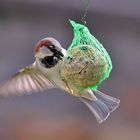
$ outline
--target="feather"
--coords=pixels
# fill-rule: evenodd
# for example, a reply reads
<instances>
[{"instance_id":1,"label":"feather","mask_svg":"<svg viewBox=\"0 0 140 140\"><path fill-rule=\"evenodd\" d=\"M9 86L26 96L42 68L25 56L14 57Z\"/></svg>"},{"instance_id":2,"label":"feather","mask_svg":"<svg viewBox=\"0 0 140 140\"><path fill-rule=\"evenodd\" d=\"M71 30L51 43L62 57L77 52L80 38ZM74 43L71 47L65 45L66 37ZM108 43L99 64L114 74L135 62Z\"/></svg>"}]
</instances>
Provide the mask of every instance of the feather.
<instances>
[{"instance_id":1,"label":"feather","mask_svg":"<svg viewBox=\"0 0 140 140\"><path fill-rule=\"evenodd\" d=\"M11 78L0 85L0 96L17 95L28 94L36 92L43 91L47 89L54 88L54 85L48 80L47 76L38 69L36 67L33 63L32 65L28 66L23 69L22 69L17 73L11 77Z\"/></svg>"}]
</instances>

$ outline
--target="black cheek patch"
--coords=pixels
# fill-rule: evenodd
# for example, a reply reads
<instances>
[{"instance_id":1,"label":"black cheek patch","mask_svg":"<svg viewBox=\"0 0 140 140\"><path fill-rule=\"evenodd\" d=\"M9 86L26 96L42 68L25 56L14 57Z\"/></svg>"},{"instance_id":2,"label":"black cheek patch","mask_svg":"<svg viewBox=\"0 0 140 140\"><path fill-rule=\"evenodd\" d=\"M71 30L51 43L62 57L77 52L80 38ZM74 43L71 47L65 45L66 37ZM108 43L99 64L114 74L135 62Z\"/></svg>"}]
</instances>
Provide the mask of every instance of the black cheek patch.
<instances>
[{"instance_id":1,"label":"black cheek patch","mask_svg":"<svg viewBox=\"0 0 140 140\"><path fill-rule=\"evenodd\" d=\"M44 57L41 61L42 65L43 63L45 67L48 68L52 68L53 67L58 63L59 59L57 57L51 56L48 56Z\"/></svg>"}]
</instances>

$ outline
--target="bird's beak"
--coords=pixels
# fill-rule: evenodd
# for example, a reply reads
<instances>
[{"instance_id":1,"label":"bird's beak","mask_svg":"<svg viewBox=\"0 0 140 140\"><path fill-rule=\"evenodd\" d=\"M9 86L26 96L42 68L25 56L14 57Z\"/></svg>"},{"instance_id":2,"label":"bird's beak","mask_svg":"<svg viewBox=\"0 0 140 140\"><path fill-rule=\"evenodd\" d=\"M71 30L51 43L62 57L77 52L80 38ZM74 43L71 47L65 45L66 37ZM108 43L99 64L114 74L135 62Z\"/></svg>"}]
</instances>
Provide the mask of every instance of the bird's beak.
<instances>
[{"instance_id":1,"label":"bird's beak","mask_svg":"<svg viewBox=\"0 0 140 140\"><path fill-rule=\"evenodd\" d=\"M62 60L64 56L62 52L58 51L56 51L54 55L59 59Z\"/></svg>"}]
</instances>

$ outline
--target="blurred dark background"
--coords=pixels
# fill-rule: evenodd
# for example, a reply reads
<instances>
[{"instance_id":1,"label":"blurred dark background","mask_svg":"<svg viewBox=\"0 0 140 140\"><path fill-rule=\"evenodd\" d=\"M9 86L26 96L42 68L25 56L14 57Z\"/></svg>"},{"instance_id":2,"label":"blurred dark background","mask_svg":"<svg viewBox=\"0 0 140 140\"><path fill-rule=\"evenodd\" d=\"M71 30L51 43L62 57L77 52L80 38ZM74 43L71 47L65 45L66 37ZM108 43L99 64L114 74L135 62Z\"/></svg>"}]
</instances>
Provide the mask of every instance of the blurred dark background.
<instances>
[{"instance_id":1,"label":"blurred dark background","mask_svg":"<svg viewBox=\"0 0 140 140\"><path fill-rule=\"evenodd\" d=\"M121 103L119 108L111 114L107 121L102 124L98 124L95 119L85 105L75 98L58 89L49 90L43 93L37 94L33 94L29 96L25 95L21 97L11 97L0 99L0 140L83 140L132 140L136 140L140 139L140 91L140 21L140 1L136 0L119 0L115 1L109 0L90 0L88 13L86 18L87 24L91 32L101 42L111 55L114 67L109 79L102 84L99 89L108 94L121 99ZM34 60L34 45L41 39L48 36L53 37L60 41L63 47L67 49L71 42L73 37L73 32L68 20L73 19L78 22L81 22L81 18L83 14L85 0L72 0L68 1L62 0L19 0L0 0L0 81L7 79L19 69L33 62Z\"/></svg>"}]
</instances>

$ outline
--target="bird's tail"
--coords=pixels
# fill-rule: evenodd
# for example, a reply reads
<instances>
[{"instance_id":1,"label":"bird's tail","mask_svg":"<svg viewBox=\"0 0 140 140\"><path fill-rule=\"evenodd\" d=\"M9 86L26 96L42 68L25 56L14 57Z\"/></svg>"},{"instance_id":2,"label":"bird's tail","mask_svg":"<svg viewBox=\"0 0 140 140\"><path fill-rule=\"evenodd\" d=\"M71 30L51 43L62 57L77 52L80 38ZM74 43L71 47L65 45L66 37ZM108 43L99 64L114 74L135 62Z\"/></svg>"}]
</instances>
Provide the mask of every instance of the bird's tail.
<instances>
[{"instance_id":1,"label":"bird's tail","mask_svg":"<svg viewBox=\"0 0 140 140\"><path fill-rule=\"evenodd\" d=\"M116 98L109 96L97 90L95 91L93 91L93 93L95 96L92 97L95 99L91 100L84 98L80 98L80 99L92 112L96 118L99 123L101 123L107 119L111 112L112 112L119 106L120 100ZM96 99L95 98L96 95Z\"/></svg>"}]
</instances>

